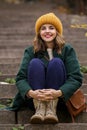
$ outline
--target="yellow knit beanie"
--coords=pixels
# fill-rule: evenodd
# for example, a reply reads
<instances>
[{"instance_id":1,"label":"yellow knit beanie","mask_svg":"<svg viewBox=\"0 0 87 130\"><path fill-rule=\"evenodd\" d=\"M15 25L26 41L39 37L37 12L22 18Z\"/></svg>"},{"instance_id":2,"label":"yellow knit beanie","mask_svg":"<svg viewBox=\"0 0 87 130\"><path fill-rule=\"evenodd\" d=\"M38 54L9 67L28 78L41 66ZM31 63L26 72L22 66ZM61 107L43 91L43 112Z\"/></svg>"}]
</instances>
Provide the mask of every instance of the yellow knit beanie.
<instances>
[{"instance_id":1,"label":"yellow knit beanie","mask_svg":"<svg viewBox=\"0 0 87 130\"><path fill-rule=\"evenodd\" d=\"M53 13L50 13L43 15L37 19L35 26L35 28L36 36L38 34L40 29L43 24L51 24L56 28L60 35L62 35L63 29L62 23L61 22L59 18Z\"/></svg>"}]
</instances>

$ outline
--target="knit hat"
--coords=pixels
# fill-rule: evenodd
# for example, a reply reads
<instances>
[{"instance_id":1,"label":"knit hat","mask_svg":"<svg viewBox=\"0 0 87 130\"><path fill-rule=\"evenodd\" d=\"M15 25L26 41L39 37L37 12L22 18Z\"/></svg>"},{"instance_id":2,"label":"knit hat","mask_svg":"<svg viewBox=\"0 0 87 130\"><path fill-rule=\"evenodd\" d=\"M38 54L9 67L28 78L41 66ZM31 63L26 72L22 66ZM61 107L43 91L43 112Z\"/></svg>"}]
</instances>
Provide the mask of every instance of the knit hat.
<instances>
[{"instance_id":1,"label":"knit hat","mask_svg":"<svg viewBox=\"0 0 87 130\"><path fill-rule=\"evenodd\" d=\"M40 29L43 24L51 24L56 28L60 35L62 35L63 29L62 23L61 22L59 18L53 13L50 13L43 15L37 19L35 26L35 28L36 36L38 34Z\"/></svg>"}]
</instances>

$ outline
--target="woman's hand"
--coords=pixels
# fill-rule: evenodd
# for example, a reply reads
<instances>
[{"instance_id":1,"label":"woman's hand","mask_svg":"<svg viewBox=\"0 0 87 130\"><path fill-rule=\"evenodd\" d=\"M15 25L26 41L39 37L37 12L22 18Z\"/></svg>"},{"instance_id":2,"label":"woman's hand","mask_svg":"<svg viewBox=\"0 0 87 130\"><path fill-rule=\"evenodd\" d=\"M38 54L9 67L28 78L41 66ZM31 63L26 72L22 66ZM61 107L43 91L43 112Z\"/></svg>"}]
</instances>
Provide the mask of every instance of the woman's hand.
<instances>
[{"instance_id":1,"label":"woman's hand","mask_svg":"<svg viewBox=\"0 0 87 130\"><path fill-rule=\"evenodd\" d=\"M48 100L55 99L62 96L63 95L61 90L49 89L44 89L39 91L42 92L45 96L45 100Z\"/></svg>"},{"instance_id":2,"label":"woman's hand","mask_svg":"<svg viewBox=\"0 0 87 130\"><path fill-rule=\"evenodd\" d=\"M61 90L49 89L41 89L37 90L28 90L30 91L26 94L29 96L35 99L43 101L47 101L55 99L61 96L62 96L62 91Z\"/></svg>"},{"instance_id":3,"label":"woman's hand","mask_svg":"<svg viewBox=\"0 0 87 130\"><path fill-rule=\"evenodd\" d=\"M36 90L29 90L27 94L27 97L31 97L38 100L44 100L45 98L45 94L44 96L43 91L42 93L40 89Z\"/></svg>"}]
</instances>

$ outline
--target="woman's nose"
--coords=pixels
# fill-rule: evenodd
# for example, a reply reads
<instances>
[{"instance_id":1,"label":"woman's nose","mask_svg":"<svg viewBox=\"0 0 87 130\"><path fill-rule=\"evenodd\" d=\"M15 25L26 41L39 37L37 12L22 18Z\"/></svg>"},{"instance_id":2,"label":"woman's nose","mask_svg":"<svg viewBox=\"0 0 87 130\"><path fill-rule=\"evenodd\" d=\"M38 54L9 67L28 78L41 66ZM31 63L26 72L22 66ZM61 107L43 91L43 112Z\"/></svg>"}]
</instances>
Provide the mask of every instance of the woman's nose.
<instances>
[{"instance_id":1,"label":"woman's nose","mask_svg":"<svg viewBox=\"0 0 87 130\"><path fill-rule=\"evenodd\" d=\"M49 32L49 28L46 28L46 32Z\"/></svg>"}]
</instances>

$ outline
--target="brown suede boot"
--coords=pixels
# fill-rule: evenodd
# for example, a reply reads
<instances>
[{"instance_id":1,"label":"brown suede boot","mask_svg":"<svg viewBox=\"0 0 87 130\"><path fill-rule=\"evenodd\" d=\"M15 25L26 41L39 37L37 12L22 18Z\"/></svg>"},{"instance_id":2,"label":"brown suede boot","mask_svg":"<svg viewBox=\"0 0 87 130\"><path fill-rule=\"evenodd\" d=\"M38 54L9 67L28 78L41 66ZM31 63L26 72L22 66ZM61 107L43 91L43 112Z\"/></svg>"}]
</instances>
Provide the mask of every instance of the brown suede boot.
<instances>
[{"instance_id":1,"label":"brown suede boot","mask_svg":"<svg viewBox=\"0 0 87 130\"><path fill-rule=\"evenodd\" d=\"M35 114L31 117L30 122L33 124L43 123L45 114L46 104L45 102L41 101L40 101L33 99L34 105L36 110Z\"/></svg>"},{"instance_id":2,"label":"brown suede boot","mask_svg":"<svg viewBox=\"0 0 87 130\"><path fill-rule=\"evenodd\" d=\"M56 114L56 109L58 101L58 99L54 100L52 100L47 102L46 110L46 114L44 120L45 123L58 123L58 118Z\"/></svg>"}]
</instances>

